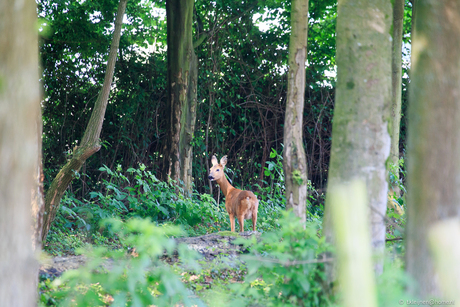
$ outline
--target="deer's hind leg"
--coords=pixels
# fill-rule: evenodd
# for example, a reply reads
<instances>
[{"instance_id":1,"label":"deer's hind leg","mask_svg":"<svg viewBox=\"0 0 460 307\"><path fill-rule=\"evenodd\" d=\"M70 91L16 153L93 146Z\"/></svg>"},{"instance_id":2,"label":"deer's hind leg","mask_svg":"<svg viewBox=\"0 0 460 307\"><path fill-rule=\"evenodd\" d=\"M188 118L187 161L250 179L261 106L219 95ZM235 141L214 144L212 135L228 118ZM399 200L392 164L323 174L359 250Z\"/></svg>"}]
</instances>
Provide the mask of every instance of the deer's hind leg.
<instances>
[{"instance_id":1,"label":"deer's hind leg","mask_svg":"<svg viewBox=\"0 0 460 307\"><path fill-rule=\"evenodd\" d=\"M240 215L239 217L238 215L238 219L240 226L240 232L244 232L244 215Z\"/></svg>"},{"instance_id":2,"label":"deer's hind leg","mask_svg":"<svg viewBox=\"0 0 460 307\"><path fill-rule=\"evenodd\" d=\"M230 221L231 231L234 232L235 232L235 218L234 214L229 214Z\"/></svg>"},{"instance_id":3,"label":"deer's hind leg","mask_svg":"<svg viewBox=\"0 0 460 307\"><path fill-rule=\"evenodd\" d=\"M254 211L252 214L252 219L253 231L256 231L257 214L257 211Z\"/></svg>"}]
</instances>

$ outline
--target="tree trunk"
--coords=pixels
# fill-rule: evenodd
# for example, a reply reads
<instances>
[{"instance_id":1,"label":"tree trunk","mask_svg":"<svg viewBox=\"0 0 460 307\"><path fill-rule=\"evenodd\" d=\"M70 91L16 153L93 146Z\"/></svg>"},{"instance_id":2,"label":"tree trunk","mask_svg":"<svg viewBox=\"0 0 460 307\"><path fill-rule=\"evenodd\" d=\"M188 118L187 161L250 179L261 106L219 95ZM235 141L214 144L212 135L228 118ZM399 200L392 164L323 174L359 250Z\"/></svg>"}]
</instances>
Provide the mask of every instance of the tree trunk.
<instances>
[{"instance_id":1,"label":"tree trunk","mask_svg":"<svg viewBox=\"0 0 460 307\"><path fill-rule=\"evenodd\" d=\"M308 0L293 0L291 12L291 33L289 45L289 58L288 89L286 105L284 132L284 144L283 165L285 174L286 196L286 209L293 209L294 213L305 223L306 219L307 179L307 168L305 152L302 135L303 127L304 96L305 90L305 62L307 51L308 17Z\"/></svg>"},{"instance_id":2,"label":"tree trunk","mask_svg":"<svg viewBox=\"0 0 460 307\"><path fill-rule=\"evenodd\" d=\"M433 255L434 265L439 278L439 283L442 296L441 296L445 301L458 302L460 301L460 293L459 289L460 281L460 267L459 263L460 255L460 246L458 243L460 239L460 219L456 216L455 218L447 219L433 224L428 231L428 240L431 253Z\"/></svg>"},{"instance_id":3,"label":"tree trunk","mask_svg":"<svg viewBox=\"0 0 460 307\"><path fill-rule=\"evenodd\" d=\"M36 306L36 288L38 264L34 257L32 245L31 192L36 190L37 159L39 155L37 142L42 142L37 137L37 121L39 117L40 101L38 59L37 15L35 2L29 1L17 1L9 0L0 2L0 67L0 175L0 232L0 301L2 306Z\"/></svg>"},{"instance_id":4,"label":"tree trunk","mask_svg":"<svg viewBox=\"0 0 460 307\"><path fill-rule=\"evenodd\" d=\"M44 213L44 195L43 184L44 176L43 172L42 153L42 136L43 130L41 110L39 110L36 120L35 130L35 134L37 139L36 145L38 146L33 150L37 152L35 168L35 178L34 182L35 186L32 190L32 211L33 233L32 239L33 249L37 251L41 250L42 244L43 215Z\"/></svg>"},{"instance_id":5,"label":"tree trunk","mask_svg":"<svg viewBox=\"0 0 460 307\"><path fill-rule=\"evenodd\" d=\"M372 252L370 244L369 213L369 208L367 201L366 185L363 181L357 180L347 184L334 186L332 190L328 190L330 195L331 216L333 221L333 226L334 234L337 239L336 250L338 264L338 279L343 305L347 307L364 306L368 307L377 306L377 294L375 282L375 276L372 269Z\"/></svg>"},{"instance_id":6,"label":"tree trunk","mask_svg":"<svg viewBox=\"0 0 460 307\"><path fill-rule=\"evenodd\" d=\"M168 135L166 152L164 157L165 175L170 179L177 181L187 194L191 194L192 174L192 143L196 120L197 94L197 59L193 47L192 34L194 0L169 0L166 2L167 18L168 70L168 113L170 116L170 126Z\"/></svg>"},{"instance_id":7,"label":"tree trunk","mask_svg":"<svg viewBox=\"0 0 460 307\"><path fill-rule=\"evenodd\" d=\"M100 149L99 139L107 105L112 82L119 44L124 13L126 8L127 0L120 0L115 21L115 27L109 54L104 82L92 112L91 117L79 146L75 148L72 157L56 176L46 194L45 201L45 209L43 223L42 239L45 240L51 225L55 217L60 204L61 199L68 186L87 159Z\"/></svg>"},{"instance_id":8,"label":"tree trunk","mask_svg":"<svg viewBox=\"0 0 460 307\"><path fill-rule=\"evenodd\" d=\"M443 1L433 0L417 1L417 18L415 26L415 35L412 41L412 63L408 118L408 209L406 263L407 271L419 284L419 293L422 298L438 296L439 288L427 242L427 231L435 222L460 215L460 99L459 95L460 81L460 22L460 5L458 1L450 0Z\"/></svg>"},{"instance_id":9,"label":"tree trunk","mask_svg":"<svg viewBox=\"0 0 460 307\"><path fill-rule=\"evenodd\" d=\"M392 56L392 88L391 115L390 119L391 123L390 128L391 141L390 162L398 167L394 175L396 180L399 181L399 140L400 130L401 108L401 97L402 75L402 36L403 28L404 6L404 0L395 0L393 7L393 11ZM393 194L395 191L398 196L400 192L399 185L396 183L391 185L390 193Z\"/></svg>"},{"instance_id":10,"label":"tree trunk","mask_svg":"<svg viewBox=\"0 0 460 307\"><path fill-rule=\"evenodd\" d=\"M328 182L328 191L333 190L335 186L357 179L364 181L367 187L370 218L371 240L373 252L377 256L375 267L377 274L383 271L383 256L385 244L385 226L384 219L386 211L388 184L385 164L390 152L391 142L388 131L389 110L391 97L391 44L390 29L392 18L392 4L388 1L366 0L338 1L337 36L337 82L332 137L332 143ZM330 196L327 192L324 225L324 232L329 242L335 242L331 231Z\"/></svg>"}]
</instances>

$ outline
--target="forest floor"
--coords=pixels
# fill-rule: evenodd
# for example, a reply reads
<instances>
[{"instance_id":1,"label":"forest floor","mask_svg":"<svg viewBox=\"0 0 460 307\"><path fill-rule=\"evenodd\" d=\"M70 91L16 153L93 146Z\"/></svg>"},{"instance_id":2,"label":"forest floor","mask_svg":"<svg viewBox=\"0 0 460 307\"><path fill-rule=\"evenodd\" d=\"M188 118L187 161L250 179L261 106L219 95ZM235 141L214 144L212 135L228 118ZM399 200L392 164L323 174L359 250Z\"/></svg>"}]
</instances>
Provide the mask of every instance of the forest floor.
<instances>
[{"instance_id":1,"label":"forest floor","mask_svg":"<svg viewBox=\"0 0 460 307\"><path fill-rule=\"evenodd\" d=\"M233 233L227 231L195 237L177 238L176 241L187 245L191 249L197 251L202 257L208 261L212 261L220 255L224 255L229 258L236 258L240 255L249 252L240 244L233 244L233 241L238 238L244 238L248 239L252 236L260 237L260 233L258 232L247 231L239 234ZM44 261L41 261L39 275L47 275L56 277L68 270L76 269L88 262L86 256L82 255L66 255L49 258L45 257ZM110 258L102 265L106 269L110 269L113 262ZM175 254L172 259L165 257L164 259L168 262L176 262L178 258L174 258Z\"/></svg>"}]
</instances>

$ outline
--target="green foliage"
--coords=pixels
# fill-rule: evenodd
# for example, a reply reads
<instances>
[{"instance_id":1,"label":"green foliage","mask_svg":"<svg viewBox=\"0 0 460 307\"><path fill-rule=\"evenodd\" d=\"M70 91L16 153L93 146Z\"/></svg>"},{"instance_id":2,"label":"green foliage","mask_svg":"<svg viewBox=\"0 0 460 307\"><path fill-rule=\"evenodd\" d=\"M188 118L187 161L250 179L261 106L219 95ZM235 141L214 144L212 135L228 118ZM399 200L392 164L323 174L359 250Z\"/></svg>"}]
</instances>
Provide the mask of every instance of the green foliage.
<instances>
[{"instance_id":1,"label":"green foliage","mask_svg":"<svg viewBox=\"0 0 460 307\"><path fill-rule=\"evenodd\" d=\"M200 20L209 36L195 51L199 59L197 122L192 141L195 153L192 174L195 180L195 189L201 194L210 192L206 174L205 153L224 152L236 161L234 171L245 184L252 187L256 183L263 187L263 168L272 148L280 150L285 105L287 48L290 31L290 3L281 1L258 2L218 1L200 1L195 2L195 25ZM166 180L158 171L163 162L163 151L165 136L169 130L166 85L166 24L164 15L165 1L129 1L116 65L114 82L106 112L101 138L103 146L99 154L88 159L82 171L88 175L72 182L73 192L78 199L88 198L87 189L93 191L101 179L98 169L101 164L113 169L119 163L125 170L142 162L162 180ZM45 178L45 188L66 161L83 134L104 77L105 65L111 38L113 21L118 2L114 0L64 2L60 1L40 0L38 4L38 15L45 30L41 32L40 50L43 66L44 99L43 104L44 133L43 139ZM306 148L311 148L308 173L316 186L322 187L326 178L332 111L333 79L325 73L334 70L336 1L316 1L310 1L309 58L305 115ZM270 26L266 31L258 26L268 22Z\"/></svg>"},{"instance_id":2,"label":"green foliage","mask_svg":"<svg viewBox=\"0 0 460 307\"><path fill-rule=\"evenodd\" d=\"M87 248L94 244L98 246L100 245L109 247L110 248L116 248L120 246L119 242L116 239L101 235L99 232L94 232L90 233L81 231L77 229L68 228L66 229L60 229L58 225L53 225L48 235L43 248L48 253L55 256L73 255L80 248Z\"/></svg>"},{"instance_id":3,"label":"green foliage","mask_svg":"<svg viewBox=\"0 0 460 307\"><path fill-rule=\"evenodd\" d=\"M402 157L399 161L399 165L390 165L389 172L390 184L398 186L401 192L399 195L395 192L388 198L388 202L391 202L391 205L388 205L386 214L387 222L386 237L389 242L387 242L387 247L391 247L390 253L399 256L403 259L405 252L405 245L403 239L405 236L405 228L407 220L406 211L406 190L404 184L406 175L404 159ZM399 172L399 177L395 177L396 172Z\"/></svg>"},{"instance_id":4,"label":"green foliage","mask_svg":"<svg viewBox=\"0 0 460 307\"><path fill-rule=\"evenodd\" d=\"M387 213L387 217L393 222L388 225L387 236L389 238L403 237L403 233L402 229L404 229L406 222L406 217L405 213L406 207L406 194L407 192L405 188L404 182L406 175L405 167L405 163L402 157L399 161L399 165L395 165L391 164L389 169L389 173L390 185L396 186L400 188L401 193L398 195L395 191L392 196L388 201L392 202L392 206L388 206ZM399 176L394 175L398 172Z\"/></svg>"},{"instance_id":5,"label":"green foliage","mask_svg":"<svg viewBox=\"0 0 460 307\"><path fill-rule=\"evenodd\" d=\"M161 181L141 163L138 168L130 168L124 173L119 165L115 171L105 166L101 167L100 171L107 174L107 179L102 179L99 186L99 191L90 191L88 200L80 200L68 190L61 201L61 205L44 246L45 250L55 255L74 253L76 248L82 247L89 243L99 243L110 246L119 244L110 234L99 226L101 220L108 218L120 218L125 220L133 217L148 218L157 223L171 223L182 226L186 230L187 236L196 236L230 229L228 213L226 211L224 202L217 204L214 198L208 194L200 194L195 192L189 197L185 197L183 193L179 193L173 182L169 183ZM284 206L284 195L276 192L263 197L263 190L258 196L260 200L257 228L260 232L280 228L276 220L280 215ZM245 229L250 230L250 223L245 223ZM285 185L279 181L278 185Z\"/></svg>"},{"instance_id":6,"label":"green foliage","mask_svg":"<svg viewBox=\"0 0 460 307\"><path fill-rule=\"evenodd\" d=\"M102 226L108 228L119 237L122 245L131 247L131 255L122 249L116 250L111 250L105 247L98 247L87 253L89 261L85 266L78 269L65 272L62 277L53 281L53 286L58 289L53 296L53 300L59 302L59 306L105 306L109 304L116 306L145 306L149 305L162 306L173 306L180 303L186 306L196 305L202 305L199 300L190 298L191 294L171 268L159 260L164 254L164 250L170 257L177 248L180 258L183 262L189 271L200 269L195 261L197 256L185 246L177 246L171 236L181 236L181 231L178 227L172 226L159 227L147 220L131 219L125 223L113 219L103 221ZM50 301L50 295L41 300Z\"/></svg>"},{"instance_id":7,"label":"green foliage","mask_svg":"<svg viewBox=\"0 0 460 307\"><path fill-rule=\"evenodd\" d=\"M407 299L414 299L414 297L408 293L409 289L413 289L416 287L414 282L405 271L401 257L395 257L390 260L387 256L384 266L384 272L377 278L378 306L396 306L402 299L405 303Z\"/></svg>"},{"instance_id":8,"label":"green foliage","mask_svg":"<svg viewBox=\"0 0 460 307\"><path fill-rule=\"evenodd\" d=\"M400 158L398 162L398 166L391 163L389 169L389 175L390 185L399 187L399 188L404 194L407 192L404 185L404 180L406 177L405 163L404 158Z\"/></svg>"},{"instance_id":9,"label":"green foliage","mask_svg":"<svg viewBox=\"0 0 460 307\"><path fill-rule=\"evenodd\" d=\"M281 228L276 231L264 233L259 243L255 238L250 242L242 241L239 242L251 246L251 256L243 257L248 267L248 273L244 285L232 287L237 295L233 305L243 305L254 300L264 306L325 306L329 304L331 299L327 294L327 286L325 282L324 263L321 262L321 255L330 249L325 242L325 238L318 235L318 224L309 222L305 230L292 212L285 212L280 220Z\"/></svg>"},{"instance_id":10,"label":"green foliage","mask_svg":"<svg viewBox=\"0 0 460 307\"><path fill-rule=\"evenodd\" d=\"M284 181L285 183L283 166L282 162L283 158L282 153L278 153L273 147L270 154L270 159L275 159L275 161L266 161L267 166L264 166L264 175L268 178L269 182L263 181L265 188L264 188L257 184L256 185L261 193L261 199L264 200L272 199L270 200L276 199L283 200L280 202L285 203L285 188Z\"/></svg>"}]
</instances>

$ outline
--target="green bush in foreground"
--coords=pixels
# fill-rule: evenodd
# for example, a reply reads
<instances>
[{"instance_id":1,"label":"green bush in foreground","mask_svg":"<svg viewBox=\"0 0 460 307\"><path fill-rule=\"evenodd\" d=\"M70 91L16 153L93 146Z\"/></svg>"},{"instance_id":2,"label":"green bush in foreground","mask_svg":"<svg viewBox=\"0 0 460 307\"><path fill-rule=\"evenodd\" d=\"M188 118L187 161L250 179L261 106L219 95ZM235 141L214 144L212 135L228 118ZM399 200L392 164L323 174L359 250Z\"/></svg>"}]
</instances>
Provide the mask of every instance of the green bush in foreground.
<instances>
[{"instance_id":1,"label":"green bush in foreground","mask_svg":"<svg viewBox=\"0 0 460 307\"><path fill-rule=\"evenodd\" d=\"M325 241L325 237L318 236L319 226L317 222L308 222L304 230L299 220L291 211L283 212L283 216L280 220L281 229L262 234L260 243L253 238L252 242L240 242L251 245L251 255L241 257L247 264L248 275L243 285L233 285L234 294L239 298L233 300L232 305L247 304L252 300L263 306L328 306L331 300L327 293L326 277L324 271L324 264L321 255L330 250L329 246Z\"/></svg>"},{"instance_id":2,"label":"green bush in foreground","mask_svg":"<svg viewBox=\"0 0 460 307\"><path fill-rule=\"evenodd\" d=\"M160 306L269 306L336 306L339 299L330 295L326 280L323 254L330 249L323 237L319 237L320 226L318 222L307 222L305 230L291 212L284 212L276 222L281 227L277 230L263 233L258 241L255 237L248 239L237 239L234 243L244 244L250 251L250 255L242 255L237 259L222 255L210 263L201 259L202 269L196 263L197 255L184 246L178 246L171 237L181 236L179 227L170 225L158 226L148 220L131 219L126 222L111 219L103 222L101 226L118 238L123 249L113 250L108 247L96 247L88 255L89 263L80 269L66 272L62 277L51 283L47 280L40 282L40 294L41 306ZM410 298L405 291L411 282L404 272L403 263L397 254L386 262L384 273L377 278L378 288L378 298L380 306L391 306L400 299ZM172 255L174 249L178 251L180 262L171 266L161 258L166 254Z\"/></svg>"},{"instance_id":3,"label":"green bush in foreground","mask_svg":"<svg viewBox=\"0 0 460 307\"><path fill-rule=\"evenodd\" d=\"M200 306L204 305L184 285L168 264L159 259L165 254L171 255L177 250L183 266L189 271L200 269L195 261L197 255L185 246L177 245L174 240L168 237L181 235L180 227L170 226L158 227L148 220L132 219L124 223L118 220L111 219L103 222L102 226L108 228L118 236L123 245L130 247L130 254L123 249L111 250L106 247L98 247L87 253L89 261L86 265L76 270L67 271L59 278L54 281L53 285L57 290L52 296L53 300L60 306L146 306L150 305L161 306L172 306L179 304ZM48 303L50 295L42 295L42 303Z\"/></svg>"}]
</instances>

